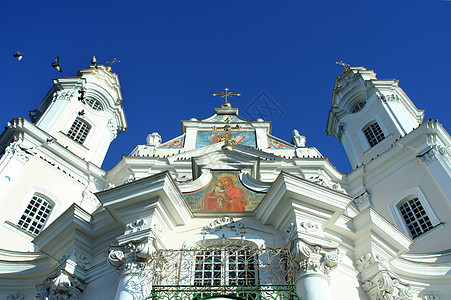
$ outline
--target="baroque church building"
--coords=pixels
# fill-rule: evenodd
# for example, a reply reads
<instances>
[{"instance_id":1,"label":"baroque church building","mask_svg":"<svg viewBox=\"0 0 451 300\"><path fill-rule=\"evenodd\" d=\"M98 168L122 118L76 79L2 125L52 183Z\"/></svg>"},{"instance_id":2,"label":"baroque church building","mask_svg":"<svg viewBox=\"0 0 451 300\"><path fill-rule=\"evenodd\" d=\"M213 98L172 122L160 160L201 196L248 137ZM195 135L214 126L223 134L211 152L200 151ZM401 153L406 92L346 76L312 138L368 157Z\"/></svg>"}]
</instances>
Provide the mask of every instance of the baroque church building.
<instances>
[{"instance_id":1,"label":"baroque church building","mask_svg":"<svg viewBox=\"0 0 451 300\"><path fill-rule=\"evenodd\" d=\"M394 79L378 79L373 71L360 67L350 67L336 78L326 131L342 144L354 169L350 174L341 174L316 148L306 146L306 139L294 129L292 141L287 142L271 134L271 121L243 119L228 101L229 90L220 95L226 101L208 118L182 121L182 133L164 142L158 133L148 134L146 144L138 145L109 172L100 168L110 144L127 127L118 77L109 67L93 64L73 77L58 78L41 103L30 114L30 119L18 118L11 120L0 137L0 299L166 299L294 299L312 300L347 299L451 300L451 158L451 137L438 121L423 121L424 112L418 109Z\"/></svg>"}]
</instances>

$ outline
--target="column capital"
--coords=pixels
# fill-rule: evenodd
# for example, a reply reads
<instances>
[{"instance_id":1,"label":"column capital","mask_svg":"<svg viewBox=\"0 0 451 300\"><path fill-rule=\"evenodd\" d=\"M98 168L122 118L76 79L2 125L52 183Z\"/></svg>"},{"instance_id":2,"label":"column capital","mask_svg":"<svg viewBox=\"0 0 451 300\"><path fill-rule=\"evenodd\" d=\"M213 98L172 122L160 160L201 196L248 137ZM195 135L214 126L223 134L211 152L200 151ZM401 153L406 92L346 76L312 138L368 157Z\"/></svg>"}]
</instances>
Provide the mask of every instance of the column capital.
<instances>
[{"instance_id":1,"label":"column capital","mask_svg":"<svg viewBox=\"0 0 451 300\"><path fill-rule=\"evenodd\" d=\"M50 276L41 283L36 285L37 290L38 290L35 296L35 300L60 299L79 299L86 286L83 281L79 278L67 272L67 271L63 269L57 271L57 273Z\"/></svg>"},{"instance_id":2,"label":"column capital","mask_svg":"<svg viewBox=\"0 0 451 300\"><path fill-rule=\"evenodd\" d=\"M307 275L319 275L329 279L329 275L330 271L336 268L340 260L339 251L335 244L336 243L322 243L318 241L314 243L301 238L293 239L291 250L295 263L300 267L300 277Z\"/></svg>"},{"instance_id":3,"label":"column capital","mask_svg":"<svg viewBox=\"0 0 451 300\"><path fill-rule=\"evenodd\" d=\"M122 271L122 275L129 274L142 273L146 271L148 263L156 249L155 246L155 239L152 237L146 237L136 241L129 241L123 244L114 245L110 247L109 254L107 260L110 265L118 270Z\"/></svg>"},{"instance_id":4,"label":"column capital","mask_svg":"<svg viewBox=\"0 0 451 300\"><path fill-rule=\"evenodd\" d=\"M366 292L371 300L389 299L398 300L410 300L414 298L410 292L410 286L401 283L399 277L395 274L391 272L387 271L380 271L370 280L365 281L362 285L363 290Z\"/></svg>"}]
</instances>

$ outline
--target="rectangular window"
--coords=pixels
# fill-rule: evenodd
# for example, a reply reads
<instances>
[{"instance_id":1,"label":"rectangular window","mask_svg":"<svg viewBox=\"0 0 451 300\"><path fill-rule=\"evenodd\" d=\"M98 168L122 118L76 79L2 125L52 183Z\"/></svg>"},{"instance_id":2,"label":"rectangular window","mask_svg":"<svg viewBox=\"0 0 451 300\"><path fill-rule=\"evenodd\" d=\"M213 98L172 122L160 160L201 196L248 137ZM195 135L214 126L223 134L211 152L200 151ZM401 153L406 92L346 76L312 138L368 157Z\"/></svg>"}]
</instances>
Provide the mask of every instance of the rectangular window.
<instances>
[{"instance_id":1,"label":"rectangular window","mask_svg":"<svg viewBox=\"0 0 451 300\"><path fill-rule=\"evenodd\" d=\"M68 133L68 136L78 143L83 144L91 128L90 124L83 120L79 118L77 118L72 125Z\"/></svg>"},{"instance_id":2,"label":"rectangular window","mask_svg":"<svg viewBox=\"0 0 451 300\"><path fill-rule=\"evenodd\" d=\"M257 284L257 259L254 254L249 250L241 249L239 250L229 250L225 251L217 250L207 250L199 251L196 256L194 279L194 286L253 286Z\"/></svg>"},{"instance_id":3,"label":"rectangular window","mask_svg":"<svg viewBox=\"0 0 451 300\"><path fill-rule=\"evenodd\" d=\"M20 219L18 223L19 227L31 233L36 235L40 233L44 226L49 216L53 206L46 200L38 195L34 195L30 201L28 205Z\"/></svg>"},{"instance_id":4,"label":"rectangular window","mask_svg":"<svg viewBox=\"0 0 451 300\"><path fill-rule=\"evenodd\" d=\"M414 238L427 231L433 227L431 221L418 198L414 198L407 201L400 205L399 209L409 231L413 239Z\"/></svg>"},{"instance_id":5,"label":"rectangular window","mask_svg":"<svg viewBox=\"0 0 451 300\"><path fill-rule=\"evenodd\" d=\"M375 146L378 143L385 138L385 137L380 127L377 122L375 122L365 128L363 131L367 139L367 140L371 147Z\"/></svg>"}]
</instances>

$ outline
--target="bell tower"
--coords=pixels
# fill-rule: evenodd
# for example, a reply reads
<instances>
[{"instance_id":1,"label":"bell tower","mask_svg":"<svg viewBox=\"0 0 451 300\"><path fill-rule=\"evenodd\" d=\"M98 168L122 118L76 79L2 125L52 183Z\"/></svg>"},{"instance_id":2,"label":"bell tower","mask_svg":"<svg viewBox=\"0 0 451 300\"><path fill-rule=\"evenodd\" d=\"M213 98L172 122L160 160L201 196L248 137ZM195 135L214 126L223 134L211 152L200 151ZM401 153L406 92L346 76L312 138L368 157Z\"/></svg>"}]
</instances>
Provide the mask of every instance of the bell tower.
<instances>
[{"instance_id":1,"label":"bell tower","mask_svg":"<svg viewBox=\"0 0 451 300\"><path fill-rule=\"evenodd\" d=\"M89 67L78 72L77 77L65 77L53 79L54 84L43 100L35 110L30 112L31 121L51 136L47 142L56 141L80 157L97 165L101 166L110 144L120 132L126 131L127 127L124 110L122 106L122 96L118 76L111 71L111 67L100 65L94 59Z\"/></svg>"},{"instance_id":2,"label":"bell tower","mask_svg":"<svg viewBox=\"0 0 451 300\"><path fill-rule=\"evenodd\" d=\"M350 67L345 69L343 75L336 77L332 98L332 107L329 112L326 131L330 135L336 136L345 149L349 160L354 169L358 166L369 161L389 149L396 140L406 135L421 124L424 116L424 111L416 108L414 104L399 86L399 81L395 79L377 79L375 72L362 67Z\"/></svg>"}]
</instances>

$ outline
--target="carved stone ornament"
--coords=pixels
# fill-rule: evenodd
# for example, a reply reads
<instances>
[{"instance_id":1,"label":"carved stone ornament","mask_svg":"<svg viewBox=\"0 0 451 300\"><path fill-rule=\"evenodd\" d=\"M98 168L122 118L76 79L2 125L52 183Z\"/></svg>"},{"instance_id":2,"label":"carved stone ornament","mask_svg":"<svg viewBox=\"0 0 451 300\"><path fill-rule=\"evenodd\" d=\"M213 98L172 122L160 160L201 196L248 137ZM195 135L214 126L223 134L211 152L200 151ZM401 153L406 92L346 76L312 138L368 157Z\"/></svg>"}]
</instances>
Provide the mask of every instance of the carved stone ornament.
<instances>
[{"instance_id":1,"label":"carved stone ornament","mask_svg":"<svg viewBox=\"0 0 451 300\"><path fill-rule=\"evenodd\" d=\"M118 127L116 121L112 118L111 120L110 118L107 124L107 127L111 135L111 141L113 141L117 136Z\"/></svg>"},{"instance_id":2,"label":"carved stone ornament","mask_svg":"<svg viewBox=\"0 0 451 300\"><path fill-rule=\"evenodd\" d=\"M444 147L439 146L437 145L433 145L430 150L425 153L422 155L418 156L418 159L428 165L437 160L439 156L441 156L445 159L449 161L451 159L450 158Z\"/></svg>"},{"instance_id":3,"label":"carved stone ornament","mask_svg":"<svg viewBox=\"0 0 451 300\"><path fill-rule=\"evenodd\" d=\"M119 270L122 271L122 275L133 274L148 274L148 263L155 251L154 240L155 239L146 237L138 241L129 242L123 245L116 245L111 247L109 253L107 260L110 265Z\"/></svg>"},{"instance_id":4,"label":"carved stone ornament","mask_svg":"<svg viewBox=\"0 0 451 300\"><path fill-rule=\"evenodd\" d=\"M305 147L306 141L306 137L299 134L298 130L294 129L296 130L293 130L293 136L291 142L291 144L295 145L296 148L303 147Z\"/></svg>"},{"instance_id":5,"label":"carved stone ornament","mask_svg":"<svg viewBox=\"0 0 451 300\"><path fill-rule=\"evenodd\" d=\"M229 217L225 217L219 218L212 222L208 225L203 228L201 232L203 234L213 234L219 231L224 228L228 228L233 231L235 231L237 235L242 235L246 233L247 232L247 228L246 227L243 223L234 221L233 218Z\"/></svg>"},{"instance_id":6,"label":"carved stone ornament","mask_svg":"<svg viewBox=\"0 0 451 300\"><path fill-rule=\"evenodd\" d=\"M381 264L386 267L387 267L388 263L387 259L383 256L381 254L375 253L365 253L355 262L357 270L360 272L366 269L375 264Z\"/></svg>"},{"instance_id":7,"label":"carved stone ornament","mask_svg":"<svg viewBox=\"0 0 451 300\"><path fill-rule=\"evenodd\" d=\"M23 163L25 163L32 157L37 153L32 149L34 148L29 148L23 145L18 142L13 142L5 148L5 153L10 155L17 159L18 160Z\"/></svg>"},{"instance_id":8,"label":"carved stone ornament","mask_svg":"<svg viewBox=\"0 0 451 300\"><path fill-rule=\"evenodd\" d=\"M425 300L439 300L441 299L437 296L429 295L424 296L422 299Z\"/></svg>"},{"instance_id":9,"label":"carved stone ornament","mask_svg":"<svg viewBox=\"0 0 451 300\"><path fill-rule=\"evenodd\" d=\"M141 219L136 220L126 225L125 234L128 234L140 231L144 228L147 223L147 221L146 220L141 218Z\"/></svg>"},{"instance_id":10,"label":"carved stone ornament","mask_svg":"<svg viewBox=\"0 0 451 300\"><path fill-rule=\"evenodd\" d=\"M319 245L312 245L306 242L301 239L296 239L292 244L292 250L291 250L294 261L297 263L300 269L300 276L311 274L320 275L326 277L328 280L330 271L336 268L340 260L339 252L337 248L330 248Z\"/></svg>"},{"instance_id":11,"label":"carved stone ornament","mask_svg":"<svg viewBox=\"0 0 451 300\"><path fill-rule=\"evenodd\" d=\"M74 91L58 91L54 93L53 94L53 101L60 100L70 100L74 94Z\"/></svg>"},{"instance_id":12,"label":"carved stone ornament","mask_svg":"<svg viewBox=\"0 0 451 300\"><path fill-rule=\"evenodd\" d=\"M72 299L79 299L86 286L82 280L70 274L64 270L60 270L56 276L52 276L47 279L42 283L36 286L38 291L35 295L35 299L42 300Z\"/></svg>"},{"instance_id":13,"label":"carved stone ornament","mask_svg":"<svg viewBox=\"0 0 451 300\"><path fill-rule=\"evenodd\" d=\"M82 193L82 202L85 202L94 207L96 207L100 206L100 203L96 196L90 191L87 189L85 189Z\"/></svg>"},{"instance_id":14,"label":"carved stone ornament","mask_svg":"<svg viewBox=\"0 0 451 300\"><path fill-rule=\"evenodd\" d=\"M356 204L359 209L359 211L363 211L365 209L370 206L370 196L368 192L366 191L360 195L356 198L354 199L354 203Z\"/></svg>"},{"instance_id":15,"label":"carved stone ornament","mask_svg":"<svg viewBox=\"0 0 451 300\"><path fill-rule=\"evenodd\" d=\"M162 141L162 139L160 135L156 132L152 132L154 133L148 135L146 139L147 145L150 146L156 147L160 145Z\"/></svg>"},{"instance_id":16,"label":"carved stone ornament","mask_svg":"<svg viewBox=\"0 0 451 300\"><path fill-rule=\"evenodd\" d=\"M88 270L92 261L92 257L89 255L77 249L73 249L65 255L59 260L59 263L62 263L67 260L71 260L73 262L78 266L85 270Z\"/></svg>"},{"instance_id":17,"label":"carved stone ornament","mask_svg":"<svg viewBox=\"0 0 451 300\"><path fill-rule=\"evenodd\" d=\"M6 299L9 300L23 300L24 298L24 296L23 295L19 293L14 293L16 294L12 294L8 295Z\"/></svg>"},{"instance_id":18,"label":"carved stone ornament","mask_svg":"<svg viewBox=\"0 0 451 300\"><path fill-rule=\"evenodd\" d=\"M373 277L373 279L364 282L362 285L363 290L366 292L371 300L410 300L414 298L410 292L410 286L402 284L397 276L387 271L381 271Z\"/></svg>"}]
</instances>

